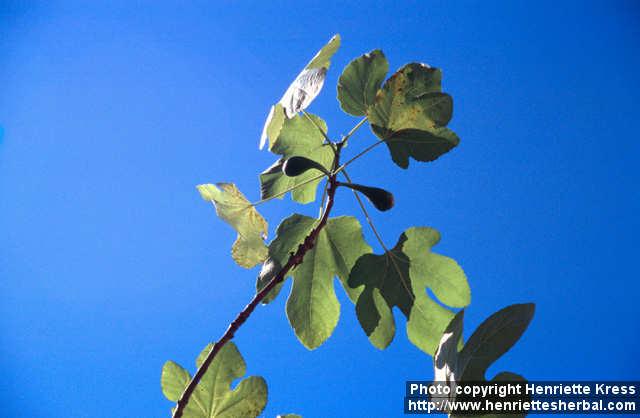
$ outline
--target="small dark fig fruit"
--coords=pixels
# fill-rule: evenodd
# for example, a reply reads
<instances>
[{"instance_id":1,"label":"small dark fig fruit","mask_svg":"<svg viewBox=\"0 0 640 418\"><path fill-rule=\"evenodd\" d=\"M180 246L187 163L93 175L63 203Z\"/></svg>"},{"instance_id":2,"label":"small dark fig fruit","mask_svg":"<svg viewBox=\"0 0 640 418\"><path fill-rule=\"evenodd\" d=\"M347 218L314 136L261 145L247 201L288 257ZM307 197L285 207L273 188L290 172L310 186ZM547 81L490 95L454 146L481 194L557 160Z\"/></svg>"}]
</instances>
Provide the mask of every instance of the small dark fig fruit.
<instances>
[{"instance_id":1,"label":"small dark fig fruit","mask_svg":"<svg viewBox=\"0 0 640 418\"><path fill-rule=\"evenodd\" d=\"M393 194L386 190L380 188L365 186L357 184L340 183L340 185L348 187L361 193L365 195L369 200L378 210L382 211L386 211L390 209L394 206L394 198Z\"/></svg>"},{"instance_id":2,"label":"small dark fig fruit","mask_svg":"<svg viewBox=\"0 0 640 418\"><path fill-rule=\"evenodd\" d=\"M293 156L286 160L282 168L284 174L290 177L294 177L298 176L311 169L316 169L328 175L329 175L328 171L320 164L316 162L305 157L299 156Z\"/></svg>"}]
</instances>

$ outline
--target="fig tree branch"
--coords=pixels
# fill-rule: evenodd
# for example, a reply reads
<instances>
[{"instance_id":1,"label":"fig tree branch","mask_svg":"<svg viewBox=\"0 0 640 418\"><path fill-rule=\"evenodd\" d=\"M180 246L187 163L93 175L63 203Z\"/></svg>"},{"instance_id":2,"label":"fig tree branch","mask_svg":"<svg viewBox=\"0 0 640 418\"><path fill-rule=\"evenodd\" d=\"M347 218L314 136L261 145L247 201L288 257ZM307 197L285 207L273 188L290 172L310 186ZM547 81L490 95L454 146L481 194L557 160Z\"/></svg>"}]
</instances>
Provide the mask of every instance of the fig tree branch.
<instances>
[{"instance_id":1,"label":"fig tree branch","mask_svg":"<svg viewBox=\"0 0 640 418\"><path fill-rule=\"evenodd\" d=\"M325 227L334 204L334 199L338 183L336 179L336 174L332 174L328 179L327 198L325 209L319 222L315 228L309 233L298 247L295 253L292 253L286 263L276 275L262 288L236 317L231 323L223 335L214 344L201 365L185 389L177 403L172 417L177 418L181 417L188 402L200 381L206 372L218 353L226 343L230 341L238 330L246 321L255 309L260 303L270 292L275 286L282 282L291 270L302 263L306 253L313 248L320 232ZM339 149L334 163L334 167L338 165Z\"/></svg>"}]
</instances>

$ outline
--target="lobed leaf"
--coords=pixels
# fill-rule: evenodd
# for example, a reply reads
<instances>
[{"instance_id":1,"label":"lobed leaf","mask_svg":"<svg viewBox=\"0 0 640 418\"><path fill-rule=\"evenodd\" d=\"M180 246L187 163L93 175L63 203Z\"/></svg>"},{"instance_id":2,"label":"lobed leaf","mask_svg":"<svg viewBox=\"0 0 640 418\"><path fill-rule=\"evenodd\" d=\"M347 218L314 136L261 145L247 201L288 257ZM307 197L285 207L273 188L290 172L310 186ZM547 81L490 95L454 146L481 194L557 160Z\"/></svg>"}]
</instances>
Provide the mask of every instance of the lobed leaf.
<instances>
[{"instance_id":1,"label":"lobed leaf","mask_svg":"<svg viewBox=\"0 0 640 418\"><path fill-rule=\"evenodd\" d=\"M271 149L286 118L293 118L297 113L306 109L317 96L321 90L323 86L327 71L330 66L330 60L340 46L341 38L337 33L312 59L303 69L289 86L277 105L272 106L263 129L260 141L260 150L264 147L268 139L270 143L269 149Z\"/></svg>"},{"instance_id":2,"label":"lobed leaf","mask_svg":"<svg viewBox=\"0 0 640 418\"><path fill-rule=\"evenodd\" d=\"M441 92L441 70L418 63L411 63L403 67L387 80L376 96L374 104L369 107L367 114L373 131L378 137L386 142L394 162L402 168L408 168L410 156L418 161L432 161L459 144L459 139L455 133L446 127L452 116L453 104L451 96Z\"/></svg>"},{"instance_id":3,"label":"lobed leaf","mask_svg":"<svg viewBox=\"0 0 640 418\"><path fill-rule=\"evenodd\" d=\"M535 305L531 303L525 304L515 304L507 307L493 314L480 325L466 343L460 353L459 362L459 372L462 380L469 381L479 381L485 379L485 373L489 366L509 350L520 338L527 328L533 317L535 309Z\"/></svg>"},{"instance_id":4,"label":"lobed leaf","mask_svg":"<svg viewBox=\"0 0 640 418\"><path fill-rule=\"evenodd\" d=\"M448 384L454 394L456 385L466 382L484 382L486 369L511 348L524 332L528 326L533 316L535 308L534 304L515 304L507 307L493 314L482 323L463 346L461 352L457 349L462 333L462 323L464 311L460 311L447 327L442 336L434 357L434 384ZM527 382L522 376L508 372L502 372L495 376L490 382ZM492 418L506 415L484 414L482 418ZM516 418L527 414L513 414L505 416ZM452 414L451 417L461 416ZM456 398L451 395L450 400Z\"/></svg>"},{"instance_id":5,"label":"lobed leaf","mask_svg":"<svg viewBox=\"0 0 640 418\"><path fill-rule=\"evenodd\" d=\"M281 155L280 159L260 174L261 190L261 195L263 199L276 196L283 197L286 190L296 187L291 193L294 200L300 203L308 203L315 200L317 186L321 180L320 173L314 170L310 170L296 177L289 177L284 174L282 168L286 159L295 156L302 156L310 159L330 170L332 166L334 154L329 145L324 144L324 137L317 127L321 127L326 133L327 129L326 123L320 118L314 115L304 116L297 115L291 119L286 120L271 150L275 153Z\"/></svg>"},{"instance_id":6,"label":"lobed leaf","mask_svg":"<svg viewBox=\"0 0 640 418\"><path fill-rule=\"evenodd\" d=\"M338 99L341 107L345 112L355 116L364 116L367 112L370 105L374 103L375 97L388 71L388 63L384 55L381 50L375 50L352 61L347 65L339 79L337 88L338 94Z\"/></svg>"},{"instance_id":7,"label":"lobed leaf","mask_svg":"<svg viewBox=\"0 0 640 418\"><path fill-rule=\"evenodd\" d=\"M251 268L264 261L268 255L268 251L264 241L268 226L265 220L238 189L233 183L217 183L215 184L201 184L196 187L204 200L212 202L215 206L217 215L237 231L238 236L232 247L232 256L236 263L245 268Z\"/></svg>"},{"instance_id":8,"label":"lobed leaf","mask_svg":"<svg viewBox=\"0 0 640 418\"><path fill-rule=\"evenodd\" d=\"M315 349L330 337L337 324L340 313L340 306L335 294L334 279L337 275L350 300L355 301L360 291L350 288L347 284L349 273L358 258L372 250L364 241L361 226L355 217L337 217L329 219L326 225L320 232L313 248L306 253L302 263L292 271L293 285L286 306L287 315L296 335L306 348ZM295 251L316 225L317 219L298 214L294 214L282 222L278 229L276 237L269 246L270 258L281 265L285 264L291 253Z\"/></svg>"},{"instance_id":9,"label":"lobed leaf","mask_svg":"<svg viewBox=\"0 0 640 418\"><path fill-rule=\"evenodd\" d=\"M183 413L183 418L255 418L263 411L267 401L267 385L262 377L251 376L244 379L232 390L230 386L232 382L246 374L246 366L242 357L233 342L228 342L218 353L199 383L188 402ZM172 361L168 361L163 368L161 382L163 392L170 401L177 401L191 379L189 373ZM210 343L198 357L196 364L199 368L212 347Z\"/></svg>"},{"instance_id":10,"label":"lobed leaf","mask_svg":"<svg viewBox=\"0 0 640 418\"><path fill-rule=\"evenodd\" d=\"M329 41L326 45L322 47L305 67L305 69L309 69L322 68L329 69L330 65L330 61L333 56L336 52L340 46L341 42L341 38L339 34L335 34Z\"/></svg>"},{"instance_id":11,"label":"lobed leaf","mask_svg":"<svg viewBox=\"0 0 640 418\"><path fill-rule=\"evenodd\" d=\"M278 136L281 130L285 120L285 114L284 107L279 102L271 107L261 135L260 145L259 148L262 149L266 144L267 140L269 140L270 144L274 143Z\"/></svg>"},{"instance_id":12,"label":"lobed leaf","mask_svg":"<svg viewBox=\"0 0 640 418\"><path fill-rule=\"evenodd\" d=\"M177 402L191 379L190 373L176 363L169 360L163 366L161 377L161 385L163 393L166 398L174 402Z\"/></svg>"},{"instance_id":13,"label":"lobed leaf","mask_svg":"<svg viewBox=\"0 0 640 418\"><path fill-rule=\"evenodd\" d=\"M414 227L404 232L394 248L382 255L366 254L358 259L350 274L348 283L352 287L363 287L356 303L356 311L360 324L374 346L381 349L386 348L392 341L395 331L392 308L397 306L408 320L407 331L410 341L428 354L434 354L441 336L454 314L428 296L426 290L431 289L441 302L453 307L466 306L470 301L470 292L464 271L451 259L431 252L431 248L439 241L439 233L431 228L420 228Z\"/></svg>"}]
</instances>

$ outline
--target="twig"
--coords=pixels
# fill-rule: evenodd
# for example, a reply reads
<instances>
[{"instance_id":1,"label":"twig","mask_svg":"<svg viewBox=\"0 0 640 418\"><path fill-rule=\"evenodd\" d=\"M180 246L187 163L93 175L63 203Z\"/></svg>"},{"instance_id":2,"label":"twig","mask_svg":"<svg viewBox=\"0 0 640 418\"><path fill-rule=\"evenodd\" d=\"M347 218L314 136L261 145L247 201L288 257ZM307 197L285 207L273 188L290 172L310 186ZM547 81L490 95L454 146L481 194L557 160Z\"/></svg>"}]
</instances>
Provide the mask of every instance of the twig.
<instances>
[{"instance_id":1,"label":"twig","mask_svg":"<svg viewBox=\"0 0 640 418\"><path fill-rule=\"evenodd\" d=\"M361 121L356 124L347 135L343 137L341 141L342 143L346 143L349 138L368 120L368 117L364 117Z\"/></svg>"},{"instance_id":2,"label":"twig","mask_svg":"<svg viewBox=\"0 0 640 418\"><path fill-rule=\"evenodd\" d=\"M217 354L224 345L234 337L235 333L244 323L249 317L256 307L269 293L275 286L282 282L290 270L301 264L306 253L313 248L319 234L326 224L334 202L335 193L338 186L335 174L328 178L327 201L323 215L318 224L307 236L302 243L298 246L297 251L290 256L287 262L278 273L265 287L260 290L231 323L228 328L219 340L215 342L201 365L192 379L189 383L178 401L172 417L175 418L180 418L191 396ZM333 165L337 165L338 155Z\"/></svg>"},{"instance_id":3,"label":"twig","mask_svg":"<svg viewBox=\"0 0 640 418\"><path fill-rule=\"evenodd\" d=\"M403 287L411 300L415 300L415 297L412 291L395 259L395 257L385 244L380 234L374 224L359 194L354 189L352 191L361 209L366 220L374 234L377 240L385 252L385 254L390 260L399 277ZM352 183L351 179L343 165L342 173L348 183Z\"/></svg>"},{"instance_id":4,"label":"twig","mask_svg":"<svg viewBox=\"0 0 640 418\"><path fill-rule=\"evenodd\" d=\"M344 170L346 166L350 165L350 164L370 151L380 144L386 141L387 140L380 140L369 146L359 153L346 162L341 165L341 166L337 168L336 172L339 172Z\"/></svg>"}]
</instances>

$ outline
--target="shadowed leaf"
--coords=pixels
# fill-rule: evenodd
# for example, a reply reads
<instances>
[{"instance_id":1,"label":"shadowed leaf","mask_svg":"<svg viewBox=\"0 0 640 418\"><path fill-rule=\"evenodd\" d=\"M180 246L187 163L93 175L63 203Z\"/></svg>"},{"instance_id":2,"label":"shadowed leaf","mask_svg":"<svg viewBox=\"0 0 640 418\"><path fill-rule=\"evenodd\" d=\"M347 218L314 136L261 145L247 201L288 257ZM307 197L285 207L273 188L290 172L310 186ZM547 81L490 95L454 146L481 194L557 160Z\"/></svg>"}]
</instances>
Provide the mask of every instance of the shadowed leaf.
<instances>
[{"instance_id":1,"label":"shadowed leaf","mask_svg":"<svg viewBox=\"0 0 640 418\"><path fill-rule=\"evenodd\" d=\"M470 302L470 292L464 273L452 259L430 252L431 247L439 241L439 234L432 228L410 228L402 234L395 247L383 255L366 254L359 258L350 274L349 285L358 288L364 285L356 304L356 312L361 325L373 345L381 349L386 348L393 339L395 327L391 309L397 306L407 319L407 333L412 343L425 352L431 354L435 352L440 337L454 314L429 297L426 292L427 288L431 289L441 302L453 306L464 306Z\"/></svg>"},{"instance_id":2,"label":"shadowed leaf","mask_svg":"<svg viewBox=\"0 0 640 418\"><path fill-rule=\"evenodd\" d=\"M510 349L520 338L528 326L534 315L535 305L530 303L511 305L493 314L480 325L469 339L460 353L459 364L461 379L465 381L477 381L484 380L487 368Z\"/></svg>"},{"instance_id":3,"label":"shadowed leaf","mask_svg":"<svg viewBox=\"0 0 640 418\"><path fill-rule=\"evenodd\" d=\"M485 373L488 367L510 349L525 331L533 316L534 304L515 304L507 307L493 314L480 325L459 352L458 347L462 332L463 311L459 312L449 325L442 336L434 358L434 385L442 384L447 385L451 388L451 392L455 394L455 387L466 382L476 383L485 381ZM508 372L502 372L495 376L490 382L514 382L523 383L527 380L519 375ZM493 414L477 415L485 418L492 418L503 417L520 418L527 414L498 415ZM525 395L520 400L525 402L531 399ZM451 417L460 417L464 415L451 414ZM448 400L454 400L456 396L452 395Z\"/></svg>"}]
</instances>

